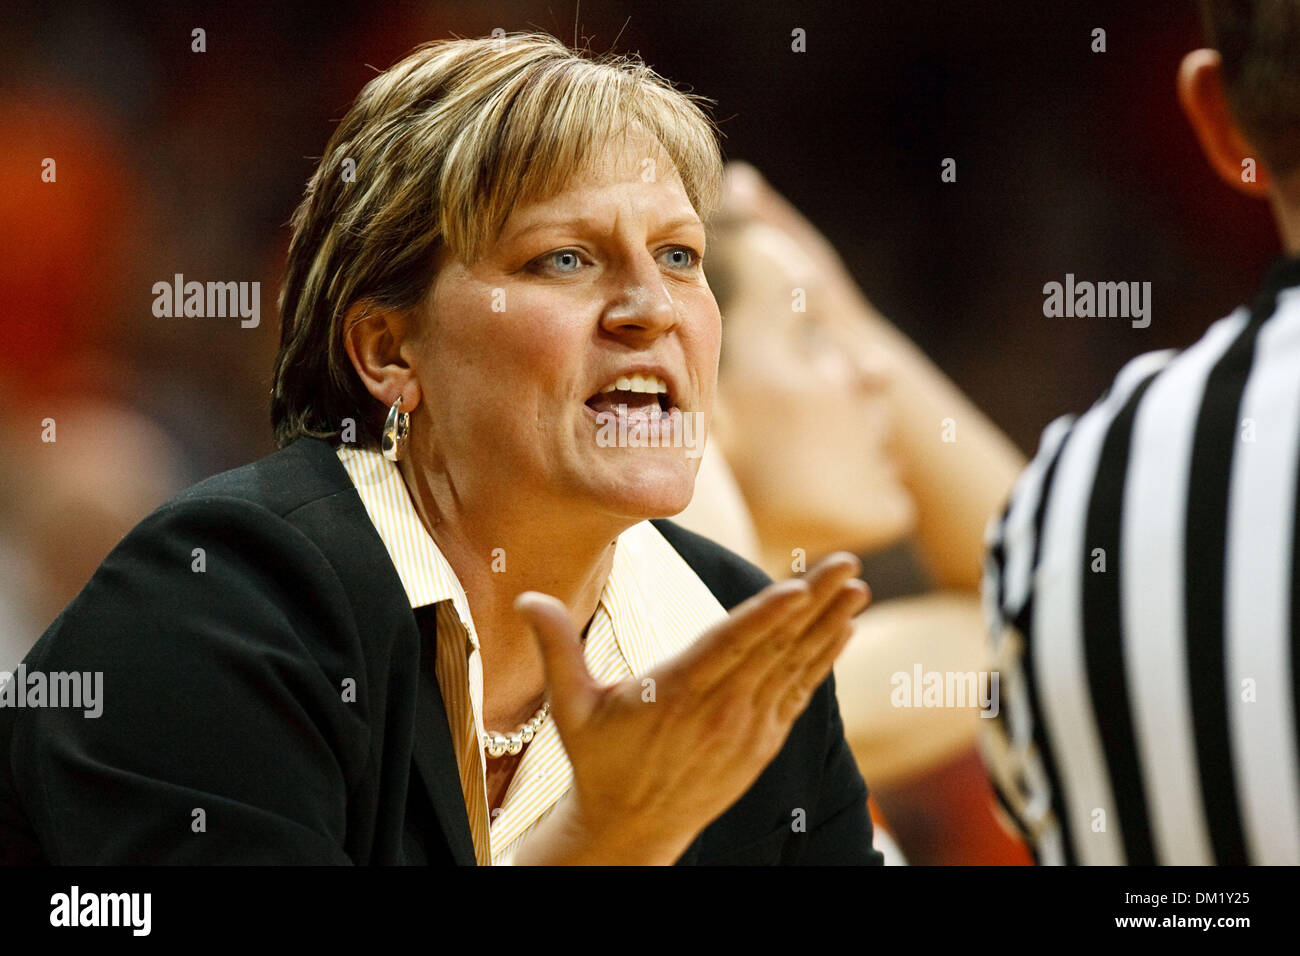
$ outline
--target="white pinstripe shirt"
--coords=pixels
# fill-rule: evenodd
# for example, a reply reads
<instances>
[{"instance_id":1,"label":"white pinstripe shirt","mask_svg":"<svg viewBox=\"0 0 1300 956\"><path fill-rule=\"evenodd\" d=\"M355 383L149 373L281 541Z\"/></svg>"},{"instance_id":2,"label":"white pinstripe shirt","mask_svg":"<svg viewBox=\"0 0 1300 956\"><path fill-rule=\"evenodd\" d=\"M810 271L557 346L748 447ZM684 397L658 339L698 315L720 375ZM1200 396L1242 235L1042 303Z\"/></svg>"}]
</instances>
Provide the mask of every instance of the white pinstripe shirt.
<instances>
[{"instance_id":1,"label":"white pinstripe shirt","mask_svg":"<svg viewBox=\"0 0 1300 956\"><path fill-rule=\"evenodd\" d=\"M420 520L398 468L379 451L342 444L336 450L392 560L412 608L437 604L437 676L451 729L478 865L509 865L531 831L551 811L570 786L574 775L552 719L547 721L524 752L495 818L489 819L483 746L483 679L478 637L463 586ZM649 522L641 522L619 536L611 570L585 641L585 662L594 679L605 685L643 675L690 645L706 629L727 616L725 610L689 566ZM654 589L648 594L641 582Z\"/></svg>"}]
</instances>

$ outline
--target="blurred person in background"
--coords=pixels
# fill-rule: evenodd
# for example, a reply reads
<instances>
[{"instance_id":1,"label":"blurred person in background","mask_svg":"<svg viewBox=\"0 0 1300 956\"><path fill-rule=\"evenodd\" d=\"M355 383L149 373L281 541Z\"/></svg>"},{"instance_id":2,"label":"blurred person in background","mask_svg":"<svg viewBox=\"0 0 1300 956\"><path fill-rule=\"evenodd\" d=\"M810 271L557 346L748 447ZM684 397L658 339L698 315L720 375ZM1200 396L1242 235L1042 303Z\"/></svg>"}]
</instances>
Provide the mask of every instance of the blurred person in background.
<instances>
[{"instance_id":1,"label":"blurred person in background","mask_svg":"<svg viewBox=\"0 0 1300 956\"><path fill-rule=\"evenodd\" d=\"M20 443L35 449L21 457L22 468L10 470L4 479L8 491L0 558L12 572L0 578L0 607L9 606L14 628L0 635L0 670L12 670L62 608L75 597L110 551L142 518L185 485L186 471L178 448L158 425L132 409L105 402L69 396L48 406L50 424L41 430L41 418L31 411L23 417L29 428ZM20 444L16 435L5 435L9 448ZM52 440L46 442L37 437L43 430Z\"/></svg>"},{"instance_id":2,"label":"blurred person in background","mask_svg":"<svg viewBox=\"0 0 1300 956\"><path fill-rule=\"evenodd\" d=\"M1214 324L1189 348L1146 353L1127 363L1106 393L1082 417L1062 417L1049 425L1004 514L991 529L985 593L1004 692L1003 712L986 727L986 757L1004 805L1042 863L1121 865L1300 864L1300 533L1296 527L1300 453L1300 0L1202 0L1207 47L1185 54L1175 80L1179 99L1209 164L1229 186L1270 204L1284 248L1250 302Z\"/></svg>"},{"instance_id":3,"label":"blurred person in background","mask_svg":"<svg viewBox=\"0 0 1300 956\"><path fill-rule=\"evenodd\" d=\"M0 587L0 671L14 668L57 614L77 593L107 554L137 522L183 486L190 477L185 458L162 424L138 411L138 399L158 397L129 356L141 330L132 324L131 284L149 216L148 204L132 201L141 190L123 129L112 105L54 78L37 85L26 75L0 96L0 231L13 238L0 258L0 300L6 304L0 327ZM191 403L158 402L157 410L194 412Z\"/></svg>"},{"instance_id":4,"label":"blurred person in background","mask_svg":"<svg viewBox=\"0 0 1300 956\"><path fill-rule=\"evenodd\" d=\"M707 273L724 318L717 412L695 497L679 521L753 557L769 575L788 575L816 557L843 548L867 556L908 540L914 544L931 579L927 593L877 602L857 620L855 636L835 667L848 740L887 823L908 859L921 863L1021 862L1023 855L998 829L976 748L979 719L973 707L904 708L892 706L891 676L897 673L986 671L978 590L984 528L1003 502L1023 459L1011 443L916 347L870 305L827 240L747 163L729 163L723 205L712 223Z\"/></svg>"}]
</instances>

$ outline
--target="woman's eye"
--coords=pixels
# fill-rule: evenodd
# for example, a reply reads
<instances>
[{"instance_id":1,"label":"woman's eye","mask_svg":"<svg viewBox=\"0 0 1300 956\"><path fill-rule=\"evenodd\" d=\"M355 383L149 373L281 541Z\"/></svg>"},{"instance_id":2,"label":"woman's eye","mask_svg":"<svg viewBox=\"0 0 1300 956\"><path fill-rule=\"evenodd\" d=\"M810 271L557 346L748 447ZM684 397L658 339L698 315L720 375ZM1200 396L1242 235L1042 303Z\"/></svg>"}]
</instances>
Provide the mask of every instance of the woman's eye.
<instances>
[{"instance_id":1,"label":"woman's eye","mask_svg":"<svg viewBox=\"0 0 1300 956\"><path fill-rule=\"evenodd\" d=\"M666 250L666 254L670 259L670 263L674 268L683 269L693 268L700 260L699 254L689 247L680 246Z\"/></svg>"},{"instance_id":2,"label":"woman's eye","mask_svg":"<svg viewBox=\"0 0 1300 956\"><path fill-rule=\"evenodd\" d=\"M529 265L530 271L564 275L573 274L580 270L586 261L580 249L561 249L541 255ZM701 258L691 247L679 246L666 250L662 255L667 257L667 265L676 270L692 270L700 264Z\"/></svg>"},{"instance_id":3,"label":"woman's eye","mask_svg":"<svg viewBox=\"0 0 1300 956\"><path fill-rule=\"evenodd\" d=\"M563 274L571 274L577 271L582 263L582 256L577 250L569 249L564 249L548 253L533 261L533 267L535 271L548 270Z\"/></svg>"}]
</instances>

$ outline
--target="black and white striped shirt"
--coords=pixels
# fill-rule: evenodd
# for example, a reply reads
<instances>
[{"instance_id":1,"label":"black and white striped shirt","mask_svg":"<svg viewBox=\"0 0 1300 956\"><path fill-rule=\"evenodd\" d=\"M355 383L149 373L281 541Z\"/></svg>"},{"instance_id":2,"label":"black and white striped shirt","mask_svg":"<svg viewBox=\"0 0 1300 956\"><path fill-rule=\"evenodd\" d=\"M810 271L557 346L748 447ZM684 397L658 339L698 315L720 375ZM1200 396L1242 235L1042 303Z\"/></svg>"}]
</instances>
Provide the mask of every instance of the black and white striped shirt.
<instances>
[{"instance_id":1,"label":"black and white striped shirt","mask_svg":"<svg viewBox=\"0 0 1300 956\"><path fill-rule=\"evenodd\" d=\"M1275 263L1255 303L1220 320L1186 351L1148 353L1129 362L1103 397L1082 417L1058 419L1047 428L1003 515L990 526L983 593L1001 677L999 717L985 721L984 752L1001 800L1043 863L1120 864L1300 864L1300 755L1297 724L1300 669L1300 533L1296 533L1300 448L1300 258Z\"/></svg>"}]
</instances>

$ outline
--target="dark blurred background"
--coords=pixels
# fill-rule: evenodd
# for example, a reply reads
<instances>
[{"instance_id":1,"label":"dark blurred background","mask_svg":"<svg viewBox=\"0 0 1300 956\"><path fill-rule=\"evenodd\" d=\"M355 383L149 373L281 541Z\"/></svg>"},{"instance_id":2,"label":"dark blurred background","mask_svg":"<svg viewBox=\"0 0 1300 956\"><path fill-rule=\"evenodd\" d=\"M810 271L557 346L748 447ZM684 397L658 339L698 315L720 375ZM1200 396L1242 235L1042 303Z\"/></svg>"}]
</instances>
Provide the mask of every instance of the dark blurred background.
<instances>
[{"instance_id":1,"label":"dark blurred background","mask_svg":"<svg viewBox=\"0 0 1300 956\"><path fill-rule=\"evenodd\" d=\"M57 1L0 15L0 302L0 635L0 667L10 666L72 596L122 533L178 487L272 451L267 403L277 336L275 304L292 211L333 127L363 83L420 41L539 28L598 50L634 51L678 85L714 99L726 157L750 160L836 243L866 291L1028 453L1052 417L1088 406L1128 357L1148 349L1186 345L1248 295L1279 246L1266 209L1240 198L1214 179L1178 109L1173 83L1179 58L1202 39L1192 0L1044 4L1036 0L981 2L628 2L624 0L384 3L358 5L172 2L103 6ZM1042 315L1042 285L1071 272L1081 279L1152 282L1151 327L1134 330L1126 319L1048 319ZM261 324L242 329L237 318L156 318L152 286L178 273L190 280L261 281ZM944 157L957 159L957 183L939 179ZM807 53L790 51L794 28L806 30ZM1096 27L1106 30L1106 53L1090 51ZM190 50L195 27L206 32L206 53ZM57 161L56 183L40 178L46 157ZM57 444L42 443L46 418L55 420Z\"/></svg>"}]
</instances>

